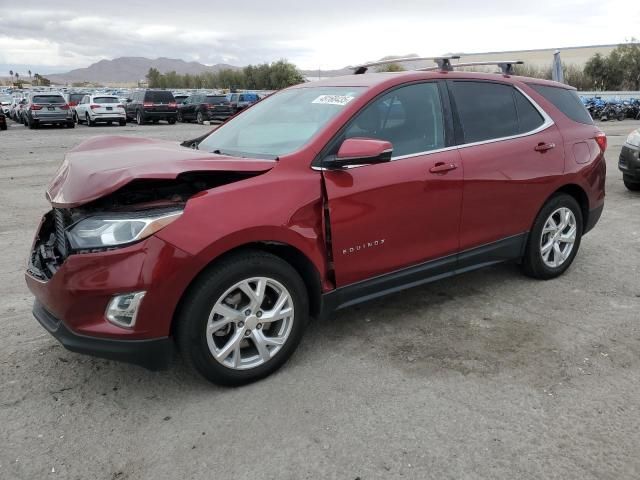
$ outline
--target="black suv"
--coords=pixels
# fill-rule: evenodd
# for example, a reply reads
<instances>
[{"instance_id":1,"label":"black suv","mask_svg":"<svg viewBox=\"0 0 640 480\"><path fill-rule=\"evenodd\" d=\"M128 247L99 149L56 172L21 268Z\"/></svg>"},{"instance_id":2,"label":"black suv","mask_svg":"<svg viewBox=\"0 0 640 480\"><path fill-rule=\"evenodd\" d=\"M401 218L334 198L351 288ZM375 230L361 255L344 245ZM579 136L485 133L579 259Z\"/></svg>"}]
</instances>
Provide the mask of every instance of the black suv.
<instances>
[{"instance_id":1,"label":"black suv","mask_svg":"<svg viewBox=\"0 0 640 480\"><path fill-rule=\"evenodd\" d=\"M216 120L223 121L232 116L233 112L228 99L225 95L194 94L190 96L178 106L178 111L177 115L178 121L183 122L196 120L200 125L206 120Z\"/></svg>"},{"instance_id":2,"label":"black suv","mask_svg":"<svg viewBox=\"0 0 640 480\"><path fill-rule=\"evenodd\" d=\"M623 174L623 181L627 189L634 191L640 191L640 128L630 133L622 148L618 165L619 169Z\"/></svg>"},{"instance_id":3,"label":"black suv","mask_svg":"<svg viewBox=\"0 0 640 480\"><path fill-rule=\"evenodd\" d=\"M135 120L137 124L141 125L149 121L157 123L161 120L165 120L170 124L174 124L176 121L177 105L174 96L170 91L156 90L143 90L133 92L132 96L128 99L125 107L127 120Z\"/></svg>"}]
</instances>

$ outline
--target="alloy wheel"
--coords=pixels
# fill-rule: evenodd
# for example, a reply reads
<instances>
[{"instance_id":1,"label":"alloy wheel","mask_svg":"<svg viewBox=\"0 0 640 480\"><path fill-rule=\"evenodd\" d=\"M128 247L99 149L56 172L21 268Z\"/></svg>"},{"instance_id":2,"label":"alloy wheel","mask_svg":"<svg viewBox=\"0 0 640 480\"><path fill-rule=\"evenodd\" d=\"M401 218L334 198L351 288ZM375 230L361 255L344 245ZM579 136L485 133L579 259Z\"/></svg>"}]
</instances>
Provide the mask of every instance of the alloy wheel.
<instances>
[{"instance_id":1,"label":"alloy wheel","mask_svg":"<svg viewBox=\"0 0 640 480\"><path fill-rule=\"evenodd\" d=\"M540 253L543 261L547 267L553 268L557 268L564 264L570 256L575 244L577 231L577 224L575 216L571 209L565 207L561 207L556 210L549 216L544 225L540 241Z\"/></svg>"},{"instance_id":2,"label":"alloy wheel","mask_svg":"<svg viewBox=\"0 0 640 480\"><path fill-rule=\"evenodd\" d=\"M216 302L209 315L205 333L209 350L217 362L230 369L243 370L254 368L264 364L272 359L284 346L291 332L294 320L294 309L292 297L289 292L279 281L266 277L254 277L240 281L227 290Z\"/></svg>"}]
</instances>

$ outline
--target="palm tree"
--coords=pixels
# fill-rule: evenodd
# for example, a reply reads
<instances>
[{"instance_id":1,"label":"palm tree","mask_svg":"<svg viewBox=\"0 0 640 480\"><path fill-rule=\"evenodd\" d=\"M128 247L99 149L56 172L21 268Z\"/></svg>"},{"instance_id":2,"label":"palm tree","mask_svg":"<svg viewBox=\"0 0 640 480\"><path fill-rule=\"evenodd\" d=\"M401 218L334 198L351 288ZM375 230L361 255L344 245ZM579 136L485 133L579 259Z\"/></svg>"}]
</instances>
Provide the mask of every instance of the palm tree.
<instances>
[{"instance_id":1,"label":"palm tree","mask_svg":"<svg viewBox=\"0 0 640 480\"><path fill-rule=\"evenodd\" d=\"M14 73L13 70L10 70L9 73L10 73L10 77L13 77Z\"/></svg>"},{"instance_id":2,"label":"palm tree","mask_svg":"<svg viewBox=\"0 0 640 480\"><path fill-rule=\"evenodd\" d=\"M31 70L28 70L28 74L31 80L32 77L32 74Z\"/></svg>"}]
</instances>

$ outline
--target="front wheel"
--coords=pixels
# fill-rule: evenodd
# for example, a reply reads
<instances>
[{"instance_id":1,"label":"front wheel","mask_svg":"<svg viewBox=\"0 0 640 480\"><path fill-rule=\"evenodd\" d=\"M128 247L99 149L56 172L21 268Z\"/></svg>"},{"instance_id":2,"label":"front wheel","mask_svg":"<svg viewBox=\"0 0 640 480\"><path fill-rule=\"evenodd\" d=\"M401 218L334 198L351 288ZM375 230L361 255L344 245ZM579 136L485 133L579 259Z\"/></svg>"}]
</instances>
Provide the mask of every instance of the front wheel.
<instances>
[{"instance_id":1,"label":"front wheel","mask_svg":"<svg viewBox=\"0 0 640 480\"><path fill-rule=\"evenodd\" d=\"M211 382L224 385L240 385L256 381L274 372L285 363L300 342L309 317L308 297L303 281L295 269L278 257L262 251L246 251L239 255L233 255L221 261L202 276L188 293L178 317L177 339L180 352L194 368Z\"/></svg>"},{"instance_id":2,"label":"front wheel","mask_svg":"<svg viewBox=\"0 0 640 480\"><path fill-rule=\"evenodd\" d=\"M532 277L540 279L549 279L557 277L566 271L574 260L580 245L583 228L583 220L580 206L574 198L566 194L556 194L543 207L537 217L528 239L523 264L524 273Z\"/></svg>"},{"instance_id":3,"label":"front wheel","mask_svg":"<svg viewBox=\"0 0 640 480\"><path fill-rule=\"evenodd\" d=\"M170 118L167 120L168 124L172 125L176 123L176 119L174 118Z\"/></svg>"},{"instance_id":4,"label":"front wheel","mask_svg":"<svg viewBox=\"0 0 640 480\"><path fill-rule=\"evenodd\" d=\"M197 123L199 124L203 124L203 117L202 112L198 112L197 115Z\"/></svg>"}]
</instances>

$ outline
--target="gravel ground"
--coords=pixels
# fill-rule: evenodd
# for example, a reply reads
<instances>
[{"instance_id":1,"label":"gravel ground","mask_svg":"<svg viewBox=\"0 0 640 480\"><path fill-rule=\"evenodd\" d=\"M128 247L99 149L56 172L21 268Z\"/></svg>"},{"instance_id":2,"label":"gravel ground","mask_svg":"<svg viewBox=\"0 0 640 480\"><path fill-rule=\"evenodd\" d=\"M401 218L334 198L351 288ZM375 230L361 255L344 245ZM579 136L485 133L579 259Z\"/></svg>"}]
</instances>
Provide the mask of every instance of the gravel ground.
<instances>
[{"instance_id":1,"label":"gravel ground","mask_svg":"<svg viewBox=\"0 0 640 480\"><path fill-rule=\"evenodd\" d=\"M626 192L615 164L624 138L640 121L602 124L609 137L607 203L600 224L585 238L573 267L560 279L544 282L527 279L512 265L502 265L418 288L337 313L329 320L311 325L297 353L281 371L262 382L238 389L215 388L192 373L179 361L167 372L154 373L135 367L66 352L30 315L32 300L23 280L25 257L41 214L48 209L43 190L68 149L91 135L113 133L178 140L195 137L209 128L196 125L163 125L29 130L10 121L9 131L0 133L0 244L4 253L0 259L0 479L208 479L215 478L304 479L445 478L468 479L635 479L640 478L640 195Z\"/></svg>"}]
</instances>

